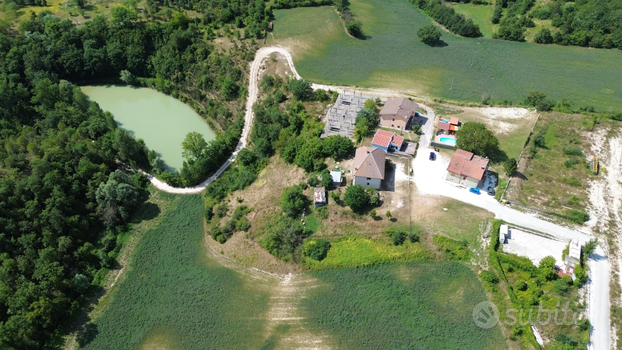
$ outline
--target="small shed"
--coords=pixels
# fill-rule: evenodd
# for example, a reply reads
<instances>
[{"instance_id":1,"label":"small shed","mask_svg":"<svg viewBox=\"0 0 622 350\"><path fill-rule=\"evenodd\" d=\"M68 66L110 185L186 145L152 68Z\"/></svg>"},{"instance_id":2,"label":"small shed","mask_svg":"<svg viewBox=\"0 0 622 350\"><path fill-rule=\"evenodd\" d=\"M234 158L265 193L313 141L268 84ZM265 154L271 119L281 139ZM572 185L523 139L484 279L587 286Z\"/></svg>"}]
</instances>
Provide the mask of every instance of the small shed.
<instances>
[{"instance_id":1,"label":"small shed","mask_svg":"<svg viewBox=\"0 0 622 350\"><path fill-rule=\"evenodd\" d=\"M322 206L327 204L326 195L326 191L324 187L315 187L314 190L314 203L315 207L317 207Z\"/></svg>"},{"instance_id":2,"label":"small shed","mask_svg":"<svg viewBox=\"0 0 622 350\"><path fill-rule=\"evenodd\" d=\"M572 239L569 244L568 253L566 256L565 260L567 266L573 267L580 263L582 246L580 242L576 239Z\"/></svg>"},{"instance_id":3,"label":"small shed","mask_svg":"<svg viewBox=\"0 0 622 350\"><path fill-rule=\"evenodd\" d=\"M504 244L506 240L509 235L509 226L504 224L500 226L499 235L499 243Z\"/></svg>"},{"instance_id":4,"label":"small shed","mask_svg":"<svg viewBox=\"0 0 622 350\"><path fill-rule=\"evenodd\" d=\"M330 177L331 175L333 185L335 186L339 186L341 185L343 180L341 171L337 170L334 170L330 172Z\"/></svg>"}]
</instances>

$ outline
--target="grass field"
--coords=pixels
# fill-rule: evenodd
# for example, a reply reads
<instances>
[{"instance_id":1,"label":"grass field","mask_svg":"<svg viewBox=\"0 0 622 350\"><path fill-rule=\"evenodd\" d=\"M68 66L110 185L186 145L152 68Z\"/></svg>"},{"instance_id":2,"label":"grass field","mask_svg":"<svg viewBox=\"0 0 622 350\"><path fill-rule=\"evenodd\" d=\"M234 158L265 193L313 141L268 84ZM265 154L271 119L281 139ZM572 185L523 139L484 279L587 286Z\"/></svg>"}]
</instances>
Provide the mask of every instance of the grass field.
<instances>
[{"instance_id":1,"label":"grass field","mask_svg":"<svg viewBox=\"0 0 622 350\"><path fill-rule=\"evenodd\" d=\"M304 263L307 268L313 270L317 270L341 268L353 268L393 262L424 261L431 259L431 255L427 252L425 247L419 243L414 243L406 242L400 246L396 246L391 243L388 236L384 239L375 238L374 239L356 236L350 236L339 238L331 242L331 247L326 258L321 261L317 261L312 259L306 259Z\"/></svg>"},{"instance_id":2,"label":"grass field","mask_svg":"<svg viewBox=\"0 0 622 350\"><path fill-rule=\"evenodd\" d=\"M352 13L362 22L366 40L352 39L345 34L332 7L304 8L275 11L275 29L267 43L288 46L293 52L297 70L302 76L315 82L344 85L394 88L424 96L429 95L456 100L480 101L485 93L495 100L521 101L531 89L543 91L555 100L565 97L577 105L592 105L601 110L622 110L622 64L622 50L595 50L586 48L511 42L484 38L474 39L463 38L444 32L443 39L446 46L429 47L418 40L416 33L421 26L431 23L430 19L405 0L386 1L378 0L352 0L351 5Z\"/></svg>"},{"instance_id":3,"label":"grass field","mask_svg":"<svg viewBox=\"0 0 622 350\"><path fill-rule=\"evenodd\" d=\"M199 195L181 197L163 217L160 225L145 234L137 247L130 270L104 313L86 328L90 331L79 341L85 349L133 349L143 344L147 349L152 342L174 344L179 348L188 349L259 348L263 342L264 324L260 316L266 311L268 294L257 290L255 286L248 283L232 270L223 267L206 257L202 242L203 238L202 213L203 203Z\"/></svg>"},{"instance_id":4,"label":"grass field","mask_svg":"<svg viewBox=\"0 0 622 350\"><path fill-rule=\"evenodd\" d=\"M477 327L472 320L473 307L486 299L484 291L476 276L465 265L455 263L391 264L365 268L319 271L310 274L324 283L308 293L310 295L302 301L309 318L309 327L317 329L330 329L333 335L335 348L344 349L405 349L409 348L428 349L501 349L507 348L498 326L487 330Z\"/></svg>"}]
</instances>

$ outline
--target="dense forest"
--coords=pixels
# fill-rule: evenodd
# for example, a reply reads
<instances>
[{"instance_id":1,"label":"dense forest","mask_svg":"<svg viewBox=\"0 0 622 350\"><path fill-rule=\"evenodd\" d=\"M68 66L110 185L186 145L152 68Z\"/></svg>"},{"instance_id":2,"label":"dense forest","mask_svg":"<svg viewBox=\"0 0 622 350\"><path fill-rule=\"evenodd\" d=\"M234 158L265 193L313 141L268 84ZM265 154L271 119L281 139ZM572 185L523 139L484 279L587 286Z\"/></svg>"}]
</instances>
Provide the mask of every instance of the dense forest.
<instances>
[{"instance_id":1,"label":"dense forest","mask_svg":"<svg viewBox=\"0 0 622 350\"><path fill-rule=\"evenodd\" d=\"M536 27L534 20L550 20L550 29L546 25L537 32L534 38L534 42L542 44L553 44L583 46L597 48L615 48L622 49L622 2L615 0L583 0L572 2L561 0L556 0L539 4L534 0L496 0L494 13L490 21L494 24L499 24L499 29L493 34L495 38L514 41L525 41L526 29ZM459 1L449 0L455 2L470 2L474 4L489 4L486 0ZM431 15L442 24L440 20Z\"/></svg>"},{"instance_id":2,"label":"dense forest","mask_svg":"<svg viewBox=\"0 0 622 350\"><path fill-rule=\"evenodd\" d=\"M82 94L75 82L120 82L153 87L187 102L209 121L220 135L210 146L221 150L214 164L203 164L203 172L213 171L228 154L239 136L246 80L246 67L254 52L254 42L243 38L261 36L267 13L261 1L210 2L211 10L201 17L191 19L181 13L173 14L169 21L143 21L134 10L123 7L113 8L110 19L97 17L78 28L69 21L56 18L51 12L44 11L19 24L17 33L0 32L0 349L36 349L49 346L50 337L58 332L58 326L80 308L80 299L97 288L118 254L117 235L129 229L127 223L136 207L146 198L146 179L132 172L130 168L150 170L158 161L142 142L117 126L112 116ZM218 35L231 35L235 30L242 33L232 49L220 53L210 40ZM176 181L187 183L194 181L190 163L185 176ZM254 22L258 29L244 32Z\"/></svg>"}]
</instances>

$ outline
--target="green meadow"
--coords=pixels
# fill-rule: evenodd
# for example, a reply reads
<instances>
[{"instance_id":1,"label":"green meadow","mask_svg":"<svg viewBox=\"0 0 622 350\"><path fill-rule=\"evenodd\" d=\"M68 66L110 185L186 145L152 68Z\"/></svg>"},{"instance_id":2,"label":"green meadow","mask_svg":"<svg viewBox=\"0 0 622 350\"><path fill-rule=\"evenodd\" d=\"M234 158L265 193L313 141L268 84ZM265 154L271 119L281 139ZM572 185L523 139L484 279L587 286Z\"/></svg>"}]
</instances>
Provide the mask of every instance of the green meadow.
<instances>
[{"instance_id":1,"label":"green meadow","mask_svg":"<svg viewBox=\"0 0 622 350\"><path fill-rule=\"evenodd\" d=\"M275 28L267 43L286 46L292 51L298 72L305 78L318 83L399 89L420 96L479 102L485 94L497 101L507 100L516 104L532 90L541 90L554 99L566 98L578 106L590 105L602 110L622 110L622 51L511 42L486 38L470 39L443 32L443 44L433 47L423 44L416 35L417 30L432 21L406 0L351 0L351 11L362 24L366 40L355 39L347 36L337 14L332 7L301 8L275 11Z\"/></svg>"},{"instance_id":2,"label":"green meadow","mask_svg":"<svg viewBox=\"0 0 622 350\"><path fill-rule=\"evenodd\" d=\"M335 347L341 349L501 349L508 348L498 325L489 329L478 328L473 321L473 309L479 303L486 300L484 289L473 272L463 264L452 262L422 263L390 264L371 267L313 272L312 275L324 284L312 290L302 303L308 314L310 327L320 330L331 329Z\"/></svg>"},{"instance_id":3,"label":"green meadow","mask_svg":"<svg viewBox=\"0 0 622 350\"><path fill-rule=\"evenodd\" d=\"M261 316L265 313L268 303L268 294L259 290L234 271L219 265L207 257L203 242L202 208L203 202L200 196L182 196L163 217L159 226L145 233L138 246L125 279L113 295L110 303L100 317L86 327L88 331L78 339L82 349L131 349L142 346L150 349L152 342L175 344L175 348L186 349L225 349L260 348L264 340L265 325Z\"/></svg>"}]
</instances>

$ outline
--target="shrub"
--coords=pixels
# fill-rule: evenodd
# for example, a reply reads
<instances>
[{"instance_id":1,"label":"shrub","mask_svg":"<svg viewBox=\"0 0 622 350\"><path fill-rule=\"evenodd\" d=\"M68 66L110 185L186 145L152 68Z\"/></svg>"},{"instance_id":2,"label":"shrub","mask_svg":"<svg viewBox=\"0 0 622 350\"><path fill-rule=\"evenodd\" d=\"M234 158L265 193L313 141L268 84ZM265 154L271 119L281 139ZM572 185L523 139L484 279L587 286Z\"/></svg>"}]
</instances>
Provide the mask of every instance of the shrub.
<instances>
[{"instance_id":1,"label":"shrub","mask_svg":"<svg viewBox=\"0 0 622 350\"><path fill-rule=\"evenodd\" d=\"M564 148L563 151L564 154L570 156L584 156L584 154L580 148Z\"/></svg>"},{"instance_id":2,"label":"shrub","mask_svg":"<svg viewBox=\"0 0 622 350\"><path fill-rule=\"evenodd\" d=\"M553 38L549 29L547 28L543 28L535 35L534 40L535 43L544 44L552 44L553 42Z\"/></svg>"},{"instance_id":3,"label":"shrub","mask_svg":"<svg viewBox=\"0 0 622 350\"><path fill-rule=\"evenodd\" d=\"M307 180L307 184L312 187L317 187L320 182L316 176L314 175Z\"/></svg>"},{"instance_id":4,"label":"shrub","mask_svg":"<svg viewBox=\"0 0 622 350\"><path fill-rule=\"evenodd\" d=\"M369 214L371 218L375 218L377 214L377 213L375 209L372 209Z\"/></svg>"},{"instance_id":5,"label":"shrub","mask_svg":"<svg viewBox=\"0 0 622 350\"><path fill-rule=\"evenodd\" d=\"M391 235L391 237L392 241L395 246L399 246L403 244L405 241L407 236L406 233L399 231L397 232L393 232Z\"/></svg>"},{"instance_id":6,"label":"shrub","mask_svg":"<svg viewBox=\"0 0 622 350\"><path fill-rule=\"evenodd\" d=\"M581 224L589 220L589 216L586 212L572 209L574 210L569 211L568 217L572 222L576 223Z\"/></svg>"},{"instance_id":7,"label":"shrub","mask_svg":"<svg viewBox=\"0 0 622 350\"><path fill-rule=\"evenodd\" d=\"M493 272L489 270L484 270L479 275L482 280L491 284L497 284L499 283L499 279L497 275Z\"/></svg>"},{"instance_id":8,"label":"shrub","mask_svg":"<svg viewBox=\"0 0 622 350\"><path fill-rule=\"evenodd\" d=\"M303 256L319 261L323 260L326 256L331 247L330 242L324 239L318 238L308 239L303 243L302 248L302 252Z\"/></svg>"},{"instance_id":9,"label":"shrub","mask_svg":"<svg viewBox=\"0 0 622 350\"><path fill-rule=\"evenodd\" d=\"M435 235L433 238L433 242L437 247L438 250L443 252L450 260L467 261L471 260L471 252L468 247L468 243L465 241L457 241L443 236Z\"/></svg>"},{"instance_id":10,"label":"shrub","mask_svg":"<svg viewBox=\"0 0 622 350\"><path fill-rule=\"evenodd\" d=\"M410 232L409 234L408 232L408 237L410 242L413 243L419 242L420 238L418 234L414 232Z\"/></svg>"},{"instance_id":11,"label":"shrub","mask_svg":"<svg viewBox=\"0 0 622 350\"><path fill-rule=\"evenodd\" d=\"M420 134L421 132L421 125L417 124L414 124L412 127L412 131L416 134Z\"/></svg>"},{"instance_id":12,"label":"shrub","mask_svg":"<svg viewBox=\"0 0 622 350\"><path fill-rule=\"evenodd\" d=\"M567 160L564 162L564 166L567 168L569 168L575 165L580 163L580 161L578 159L574 158L572 159Z\"/></svg>"}]
</instances>

